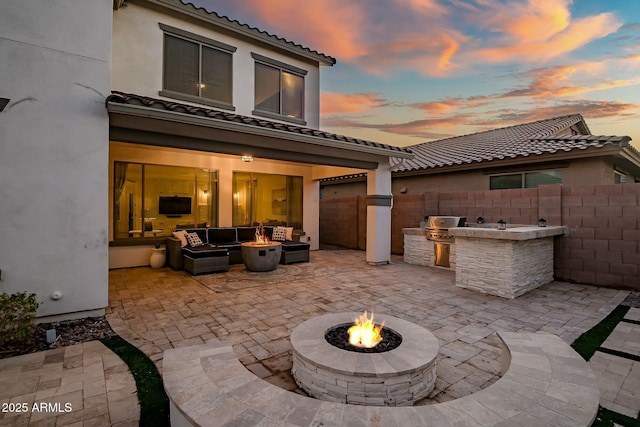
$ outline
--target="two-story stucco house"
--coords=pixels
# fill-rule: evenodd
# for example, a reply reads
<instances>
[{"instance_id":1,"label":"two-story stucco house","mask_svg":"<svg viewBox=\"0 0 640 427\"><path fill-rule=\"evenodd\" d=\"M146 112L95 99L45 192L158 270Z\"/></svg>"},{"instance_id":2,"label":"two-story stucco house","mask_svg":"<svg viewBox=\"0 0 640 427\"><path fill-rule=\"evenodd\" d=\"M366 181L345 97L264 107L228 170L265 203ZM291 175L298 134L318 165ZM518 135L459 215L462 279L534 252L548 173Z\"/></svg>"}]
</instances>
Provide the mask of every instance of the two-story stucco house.
<instances>
[{"instance_id":1,"label":"two-story stucco house","mask_svg":"<svg viewBox=\"0 0 640 427\"><path fill-rule=\"evenodd\" d=\"M56 2L7 0L0 5L0 98L7 100L0 119L0 292L28 291L38 293L41 317L77 317L103 313L108 303L108 269L148 265L151 249L165 239L177 225L200 224L225 227L258 223L288 225L302 231L312 250L319 247L319 179L359 169L368 171L368 232L367 263L376 264L389 262L390 248L390 231L391 189L390 157L411 158L410 150L319 131L319 69L335 64L333 57L178 0L115 0Z\"/></svg>"}]
</instances>

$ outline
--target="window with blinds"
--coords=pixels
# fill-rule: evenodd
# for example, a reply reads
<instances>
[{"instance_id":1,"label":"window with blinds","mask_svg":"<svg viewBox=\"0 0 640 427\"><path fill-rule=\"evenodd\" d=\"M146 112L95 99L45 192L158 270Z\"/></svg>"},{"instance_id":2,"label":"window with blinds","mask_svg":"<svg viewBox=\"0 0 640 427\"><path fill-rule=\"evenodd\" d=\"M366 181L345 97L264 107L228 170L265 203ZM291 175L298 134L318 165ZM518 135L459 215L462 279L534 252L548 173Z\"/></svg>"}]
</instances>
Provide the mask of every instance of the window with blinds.
<instances>
[{"instance_id":1,"label":"window with blinds","mask_svg":"<svg viewBox=\"0 0 640 427\"><path fill-rule=\"evenodd\" d=\"M163 95L196 102L200 102L215 106L232 107L232 53L195 41L165 33L164 38L164 54Z\"/></svg>"},{"instance_id":2,"label":"window with blinds","mask_svg":"<svg viewBox=\"0 0 640 427\"><path fill-rule=\"evenodd\" d=\"M254 114L262 115L278 119L292 121L298 123L304 123L304 77L306 71L254 53L253 56L256 60L255 67L255 109Z\"/></svg>"}]
</instances>

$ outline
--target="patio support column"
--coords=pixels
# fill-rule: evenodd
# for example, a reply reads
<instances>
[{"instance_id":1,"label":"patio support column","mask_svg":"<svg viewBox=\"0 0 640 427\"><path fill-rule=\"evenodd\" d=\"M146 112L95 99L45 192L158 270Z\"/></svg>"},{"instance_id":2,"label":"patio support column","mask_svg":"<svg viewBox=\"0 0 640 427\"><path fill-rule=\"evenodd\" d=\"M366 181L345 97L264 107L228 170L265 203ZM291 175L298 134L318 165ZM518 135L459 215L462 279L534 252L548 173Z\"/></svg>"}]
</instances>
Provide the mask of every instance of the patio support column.
<instances>
[{"instance_id":1,"label":"patio support column","mask_svg":"<svg viewBox=\"0 0 640 427\"><path fill-rule=\"evenodd\" d=\"M377 265L390 263L391 247L391 209L392 205L391 184L391 174L388 160L384 158L384 161L380 161L377 170L368 170L367 179L367 195L366 199L367 209L367 229L366 252L366 261L370 264Z\"/></svg>"}]
</instances>

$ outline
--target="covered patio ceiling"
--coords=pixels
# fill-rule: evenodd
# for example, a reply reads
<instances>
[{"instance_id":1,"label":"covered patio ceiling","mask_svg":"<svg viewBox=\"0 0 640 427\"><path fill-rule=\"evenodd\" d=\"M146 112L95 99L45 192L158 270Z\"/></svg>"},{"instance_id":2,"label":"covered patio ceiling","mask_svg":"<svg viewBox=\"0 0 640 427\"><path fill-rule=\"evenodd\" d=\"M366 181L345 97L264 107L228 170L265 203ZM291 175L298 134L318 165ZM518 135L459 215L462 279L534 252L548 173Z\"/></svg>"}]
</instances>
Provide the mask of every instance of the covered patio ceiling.
<instances>
[{"instance_id":1,"label":"covered patio ceiling","mask_svg":"<svg viewBox=\"0 0 640 427\"><path fill-rule=\"evenodd\" d=\"M334 134L318 130L200 107L132 94L113 92L106 100L110 123L110 140L149 145L237 155L251 155L256 157L321 165L373 170L382 162L388 162L389 157L409 159L414 155L407 149Z\"/></svg>"}]
</instances>

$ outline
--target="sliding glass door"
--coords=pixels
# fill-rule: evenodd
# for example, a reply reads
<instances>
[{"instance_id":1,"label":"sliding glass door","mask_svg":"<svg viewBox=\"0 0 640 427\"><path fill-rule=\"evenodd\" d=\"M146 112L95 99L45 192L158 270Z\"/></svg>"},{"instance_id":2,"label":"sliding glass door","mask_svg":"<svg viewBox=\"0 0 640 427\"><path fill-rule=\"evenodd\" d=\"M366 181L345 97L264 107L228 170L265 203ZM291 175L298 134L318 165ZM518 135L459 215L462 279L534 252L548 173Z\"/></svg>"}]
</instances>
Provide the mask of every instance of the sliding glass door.
<instances>
[{"instance_id":1,"label":"sliding glass door","mask_svg":"<svg viewBox=\"0 0 640 427\"><path fill-rule=\"evenodd\" d=\"M233 226L248 226L260 224L278 226L290 226L298 229L302 229L303 194L302 177L244 172L233 172Z\"/></svg>"},{"instance_id":2,"label":"sliding glass door","mask_svg":"<svg viewBox=\"0 0 640 427\"><path fill-rule=\"evenodd\" d=\"M217 171L185 167L115 162L114 169L114 235L116 239L167 236L176 228L183 226L214 226L218 224Z\"/></svg>"}]
</instances>

